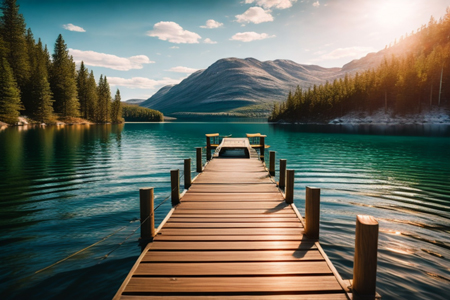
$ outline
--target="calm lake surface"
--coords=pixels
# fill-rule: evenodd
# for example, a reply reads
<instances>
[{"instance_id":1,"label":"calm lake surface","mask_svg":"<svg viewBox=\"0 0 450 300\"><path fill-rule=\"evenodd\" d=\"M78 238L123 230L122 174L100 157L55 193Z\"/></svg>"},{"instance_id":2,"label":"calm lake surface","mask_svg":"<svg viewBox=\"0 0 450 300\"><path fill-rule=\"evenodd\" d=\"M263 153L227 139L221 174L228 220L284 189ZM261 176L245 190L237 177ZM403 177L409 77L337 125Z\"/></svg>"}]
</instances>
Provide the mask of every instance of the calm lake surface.
<instances>
[{"instance_id":1,"label":"calm lake surface","mask_svg":"<svg viewBox=\"0 0 450 300\"><path fill-rule=\"evenodd\" d=\"M355 220L357 214L373 215L380 222L377 289L384 299L448 299L450 290L450 138L345 134L308 133L298 126L270 125L266 123L175 123L134 124L56 127L24 129L8 128L0 132L0 299L111 299L141 252L137 240L139 236L139 215L138 190L142 187L155 187L155 206L170 194L169 169L183 168L183 158L195 158L195 147L205 146L204 134L215 132L236 137L256 132L268 135L266 142L277 154L277 159L287 159L289 169L295 169L295 203L303 215L305 186L321 187L321 244L344 279L352 278ZM172 206L168 200L156 211L156 224L160 223ZM98 243L77 255L71 255L94 244Z\"/></svg>"}]
</instances>

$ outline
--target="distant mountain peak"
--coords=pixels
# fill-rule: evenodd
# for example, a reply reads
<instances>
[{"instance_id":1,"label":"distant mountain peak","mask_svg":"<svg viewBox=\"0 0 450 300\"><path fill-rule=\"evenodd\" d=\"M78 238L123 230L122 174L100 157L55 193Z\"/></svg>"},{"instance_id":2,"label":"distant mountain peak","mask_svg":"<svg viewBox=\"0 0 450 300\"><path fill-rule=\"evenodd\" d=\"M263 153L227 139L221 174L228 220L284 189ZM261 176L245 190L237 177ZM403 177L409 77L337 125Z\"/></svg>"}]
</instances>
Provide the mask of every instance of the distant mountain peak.
<instances>
[{"instance_id":1,"label":"distant mountain peak","mask_svg":"<svg viewBox=\"0 0 450 300\"><path fill-rule=\"evenodd\" d=\"M158 90L155 94L139 105L161 111L166 115L181 113L210 113L225 112L242 107L258 104L266 104L285 100L290 90L294 90L297 86L307 88L324 83L344 76L346 72L353 73L361 69L367 69L375 63L380 63L377 55L369 55L362 59L353 61L341 68L324 68L317 65L303 65L287 59L278 59L271 61L261 61L253 57L241 58L231 57L219 59L207 68L193 73L178 84L165 86Z\"/></svg>"}]
</instances>

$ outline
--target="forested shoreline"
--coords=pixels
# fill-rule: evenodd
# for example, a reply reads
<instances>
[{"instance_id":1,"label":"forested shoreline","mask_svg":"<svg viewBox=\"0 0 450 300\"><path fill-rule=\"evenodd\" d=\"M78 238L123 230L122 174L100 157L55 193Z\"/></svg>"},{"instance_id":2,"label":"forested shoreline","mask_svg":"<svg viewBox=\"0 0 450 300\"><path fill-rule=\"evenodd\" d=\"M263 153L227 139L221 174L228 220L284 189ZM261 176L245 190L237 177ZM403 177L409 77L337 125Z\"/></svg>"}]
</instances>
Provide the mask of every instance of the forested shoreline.
<instances>
[{"instance_id":1,"label":"forested shoreline","mask_svg":"<svg viewBox=\"0 0 450 300\"><path fill-rule=\"evenodd\" d=\"M402 38L391 47L401 47L404 54L399 56L385 57L384 61L379 67L339 79L306 89L297 88L294 92L290 91L286 101L279 104L275 102L269 121L274 122L280 121L308 123L313 122L323 123L352 112L364 112L370 114L378 110L383 110L394 115L419 114L432 108L449 108L450 104L450 8L447 8L445 16L437 22L432 16L429 23L409 35Z\"/></svg>"},{"instance_id":2,"label":"forested shoreline","mask_svg":"<svg viewBox=\"0 0 450 300\"><path fill-rule=\"evenodd\" d=\"M75 122L80 118L96 123L119 123L124 122L120 91L116 91L114 98L112 98L109 84L106 76L101 75L97 84L93 71L89 71L82 61L78 70L73 59L61 34L57 37L52 55L39 38L36 42L31 29L26 30L26 25L23 15L19 13L19 5L16 4L16 0L3 0L1 6L2 14L0 18L0 121L10 124L16 124L20 115L25 115L35 123L55 124L59 121ZM126 108L127 111L135 110L134 115L142 115L145 121L161 121L163 118L161 113L150 109L144 112L135 108Z\"/></svg>"}]
</instances>

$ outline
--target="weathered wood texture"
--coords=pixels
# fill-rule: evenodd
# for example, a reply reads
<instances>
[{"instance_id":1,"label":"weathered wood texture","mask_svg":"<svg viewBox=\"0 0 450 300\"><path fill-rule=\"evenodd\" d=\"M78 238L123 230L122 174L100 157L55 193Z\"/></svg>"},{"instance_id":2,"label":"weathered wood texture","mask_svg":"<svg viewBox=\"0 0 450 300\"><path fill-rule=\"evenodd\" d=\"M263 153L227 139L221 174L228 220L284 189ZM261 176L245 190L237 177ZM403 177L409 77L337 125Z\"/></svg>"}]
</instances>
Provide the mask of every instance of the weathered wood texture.
<instances>
[{"instance_id":1,"label":"weathered wood texture","mask_svg":"<svg viewBox=\"0 0 450 300\"><path fill-rule=\"evenodd\" d=\"M115 299L313 299L349 299L340 284L340 279L335 274L316 243L304 235L304 228L292 206L286 202L283 195L270 177L262 162L257 159L228 159L214 158L205 167L203 171L192 183L190 188L181 199L180 203L138 261Z\"/></svg>"}]
</instances>

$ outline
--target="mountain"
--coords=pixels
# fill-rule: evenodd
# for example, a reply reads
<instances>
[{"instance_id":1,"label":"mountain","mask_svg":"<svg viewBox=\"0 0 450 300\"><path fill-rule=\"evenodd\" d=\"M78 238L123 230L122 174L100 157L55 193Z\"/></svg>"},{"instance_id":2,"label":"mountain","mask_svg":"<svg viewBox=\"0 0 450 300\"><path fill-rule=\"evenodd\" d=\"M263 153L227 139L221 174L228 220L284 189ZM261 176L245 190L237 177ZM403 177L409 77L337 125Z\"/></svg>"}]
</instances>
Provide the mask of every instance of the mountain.
<instances>
[{"instance_id":1,"label":"mountain","mask_svg":"<svg viewBox=\"0 0 450 300\"><path fill-rule=\"evenodd\" d=\"M178 84L165 86L140 105L161 111L166 115L176 115L190 113L214 113L235 111L248 106L257 107L263 105L268 112L274 101L284 101L290 90L294 90L298 86L305 88L331 81L337 78L344 77L346 73L352 73L372 67L380 61L369 55L367 57L350 63L342 68L325 68L315 65L302 65L289 60L260 61L253 58L240 59L236 58L225 58L217 61L206 69L197 71Z\"/></svg>"},{"instance_id":2,"label":"mountain","mask_svg":"<svg viewBox=\"0 0 450 300\"><path fill-rule=\"evenodd\" d=\"M131 104L139 104L147 100L145 99L129 99L123 102L126 102L124 103Z\"/></svg>"}]
</instances>

